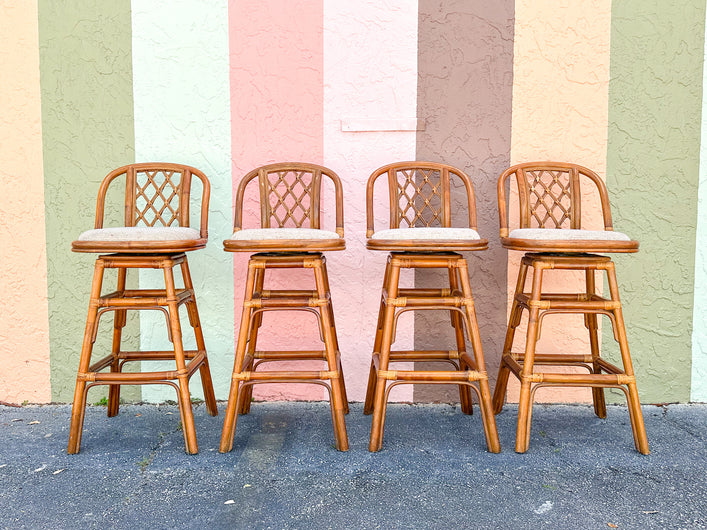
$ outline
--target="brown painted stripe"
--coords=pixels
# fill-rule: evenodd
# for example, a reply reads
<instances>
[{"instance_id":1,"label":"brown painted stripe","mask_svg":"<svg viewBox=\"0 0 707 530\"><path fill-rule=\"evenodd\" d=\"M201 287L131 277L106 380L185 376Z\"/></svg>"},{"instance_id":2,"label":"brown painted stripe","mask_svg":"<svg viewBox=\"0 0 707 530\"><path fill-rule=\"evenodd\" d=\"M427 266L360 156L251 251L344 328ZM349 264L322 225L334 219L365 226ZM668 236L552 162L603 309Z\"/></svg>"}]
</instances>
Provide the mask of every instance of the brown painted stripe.
<instances>
[{"instance_id":1,"label":"brown painted stripe","mask_svg":"<svg viewBox=\"0 0 707 530\"><path fill-rule=\"evenodd\" d=\"M418 24L418 118L425 121L426 129L417 133L417 160L441 161L461 168L471 177L476 192L479 233L490 240L490 250L467 255L488 373L494 379L498 368L506 324L506 252L499 245L496 197L496 180L510 162L513 61L514 0L500 0L493 2L444 2L440 0L420 0ZM448 316L438 312L424 311L415 315L415 348L435 349L447 348L455 343ZM414 393L414 401L458 401L457 388L436 385L416 385ZM446 275L438 271L416 271L415 286L421 286L448 281ZM463 193L458 189L452 189L456 219L463 222L465 211Z\"/></svg>"}]
</instances>

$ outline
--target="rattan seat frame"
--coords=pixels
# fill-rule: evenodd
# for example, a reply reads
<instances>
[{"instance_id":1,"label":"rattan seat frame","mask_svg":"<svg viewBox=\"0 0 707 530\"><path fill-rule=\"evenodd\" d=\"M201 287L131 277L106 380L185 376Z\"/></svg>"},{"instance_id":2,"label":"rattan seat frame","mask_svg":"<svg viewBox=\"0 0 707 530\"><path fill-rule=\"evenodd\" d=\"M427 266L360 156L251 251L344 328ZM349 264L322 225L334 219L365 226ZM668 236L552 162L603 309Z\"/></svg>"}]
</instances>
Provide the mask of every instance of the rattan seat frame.
<instances>
[{"instance_id":1,"label":"rattan seat frame","mask_svg":"<svg viewBox=\"0 0 707 530\"><path fill-rule=\"evenodd\" d=\"M626 394L635 447L640 453L648 454L649 450L626 333L614 264L610 257L593 252L637 252L637 241L600 241L568 240L552 241L520 240L509 237L506 191L507 181L514 176L519 193L520 228L530 228L533 222L546 229L568 228L581 229L581 182L591 182L598 188L605 231L613 230L607 189L600 177L593 171L575 164L556 162L533 162L515 165L503 172L498 181L498 197L501 241L506 249L526 252L521 262L509 317L509 321L493 401L495 414L502 410L510 373L520 380L520 390L515 449L517 453L525 453L529 447L533 399L538 389L545 387L591 387L595 415L606 418L604 388L617 388ZM549 354L536 353L536 346L545 317L552 314L582 314L589 336L590 354L569 353ZM543 291L543 278L551 270L582 271L585 277L585 289L577 293L548 293ZM622 366L617 366L601 357L598 333L598 318L601 314L608 317L620 350ZM529 312L524 352L512 353L515 332L525 311ZM609 298L597 294L595 273L606 273L609 287ZM565 373L535 370L539 367L566 366L580 368L588 373ZM533 272L530 291L525 288L529 272ZM561 193L545 193L562 188ZM541 187L540 195L534 192Z\"/></svg>"},{"instance_id":2,"label":"rattan seat frame","mask_svg":"<svg viewBox=\"0 0 707 530\"><path fill-rule=\"evenodd\" d=\"M198 453L188 379L198 370L202 381L207 412L213 416L217 415L217 406L213 389L205 344L188 264L186 252L204 247L208 237L207 228L210 185L205 175L194 167L168 163L143 163L124 166L109 173L101 184L97 201L95 228L102 229L106 197L109 186L120 177L125 177L125 226L130 227L140 224L169 226L175 222L180 226L189 226L189 205L192 177L198 178L202 185L199 239L183 241L73 241L72 251L100 253L96 260L90 297L88 314L80 358L72 410L68 449L69 454L79 453L88 389L98 385L109 385L107 413L109 417L118 415L121 385L165 384L176 389L186 453ZM126 351L121 348L122 332L127 320L127 312L135 310L159 310L165 315L168 335L174 349L161 351ZM127 273L131 269L158 269L164 272L165 289L126 289ZM95 362L91 361L100 318L108 312L114 313L112 352ZM134 361L160 361L171 360L175 362L175 370L123 372L124 364ZM196 341L197 350L184 350L179 309L183 304L186 308ZM105 269L118 269L117 287L114 291L102 294ZM174 267L180 268L184 287L176 287Z\"/></svg>"},{"instance_id":3,"label":"rattan seat frame","mask_svg":"<svg viewBox=\"0 0 707 530\"><path fill-rule=\"evenodd\" d=\"M467 175L452 166L431 162L416 161L388 164L373 172L367 183L367 249L391 251L387 259L364 409L364 414L373 414L369 446L371 452L379 451L382 447L386 410L391 389L402 384L458 384L462 411L466 414L472 414L472 390L479 400L487 450L500 453L500 445L491 404L491 397L466 260L457 251L487 249L487 240L370 240L374 232L373 192L376 180L383 175L388 178L390 229L400 228L402 222L411 228L439 223L442 227L451 228L450 174L460 179L466 191L469 211L468 228L476 230L476 216L473 186ZM398 319L402 313L418 310L438 310L449 311L456 342L456 350L392 350ZM429 269L448 269L449 284L441 288L399 288L401 269ZM454 367L452 371L428 370L392 370L390 363L411 362L445 362ZM467 352L465 335L472 343L472 353Z\"/></svg>"},{"instance_id":4,"label":"rattan seat frame","mask_svg":"<svg viewBox=\"0 0 707 530\"><path fill-rule=\"evenodd\" d=\"M220 452L232 451L239 414L247 414L250 410L254 384L291 383L317 384L326 388L329 395L336 448L341 451L348 451L345 415L349 411L340 352L337 337L325 256L321 253L326 250L343 250L345 246L343 223L343 191L338 174L320 165L298 162L285 162L262 166L248 173L240 182L236 196L234 231L241 231L245 191L248 184L257 178L260 191L261 228L283 228L289 223L298 228L308 225L314 229L320 229L320 190L323 175L334 183L337 239L224 240L224 250L231 252L256 252L249 257L244 298L228 401L220 444ZM320 350L257 350L258 332L263 323L264 313L269 311L304 311L315 315L324 349ZM314 276L316 290L290 289L268 290L264 288L265 271L273 270L310 269ZM257 370L262 365L295 360L326 362L326 370Z\"/></svg>"}]
</instances>

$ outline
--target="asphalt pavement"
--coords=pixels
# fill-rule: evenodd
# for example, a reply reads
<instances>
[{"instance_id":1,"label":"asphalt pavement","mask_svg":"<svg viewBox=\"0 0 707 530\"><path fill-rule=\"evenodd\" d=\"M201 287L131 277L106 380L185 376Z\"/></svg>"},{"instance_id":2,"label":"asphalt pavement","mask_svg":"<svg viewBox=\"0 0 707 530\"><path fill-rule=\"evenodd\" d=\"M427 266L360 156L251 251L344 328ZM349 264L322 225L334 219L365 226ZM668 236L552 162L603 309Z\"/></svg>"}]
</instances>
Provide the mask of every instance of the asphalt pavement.
<instances>
[{"instance_id":1,"label":"asphalt pavement","mask_svg":"<svg viewBox=\"0 0 707 530\"><path fill-rule=\"evenodd\" d=\"M513 452L517 408L509 404L497 418L503 453L491 454L486 451L479 412L467 417L454 405L389 405L382 451L373 454L367 451L371 416L363 416L361 404L353 404L347 421L350 449L346 454L335 450L330 415L327 403L275 403L254 403L250 414L239 418L233 452L220 454L218 448L225 404L219 403L219 417L209 417L203 404L194 406L200 454L185 455L178 410L175 405L122 405L119 416L107 419L104 406L92 406L87 409L81 452L77 455L66 455L71 406L55 405L14 407L0 406L0 528L385 528L707 528L707 404L643 406L651 455L645 456L635 451L626 406L608 406L608 419L597 419L588 405L535 405L530 447L526 455Z\"/></svg>"}]
</instances>

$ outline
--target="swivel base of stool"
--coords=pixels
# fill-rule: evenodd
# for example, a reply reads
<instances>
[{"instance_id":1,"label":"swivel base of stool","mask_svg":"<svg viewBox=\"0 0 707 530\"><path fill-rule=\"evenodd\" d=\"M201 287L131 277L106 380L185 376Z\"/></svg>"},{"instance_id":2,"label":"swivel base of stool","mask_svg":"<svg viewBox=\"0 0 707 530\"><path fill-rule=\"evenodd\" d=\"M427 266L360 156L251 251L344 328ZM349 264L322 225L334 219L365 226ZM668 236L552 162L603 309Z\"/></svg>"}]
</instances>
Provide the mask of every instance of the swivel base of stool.
<instances>
[{"instance_id":1,"label":"swivel base of stool","mask_svg":"<svg viewBox=\"0 0 707 530\"><path fill-rule=\"evenodd\" d=\"M399 384L457 384L459 388L462 412L472 414L471 391L475 393L479 401L487 447L490 452L500 453L500 446L491 404L491 397L473 300L469 282L467 264L462 255L452 252L419 253L415 252L394 252L389 255L385 272L382 295L364 411L365 414L373 414L369 451L375 452L381 449L388 397L391 389ZM391 346L394 341L398 319L401 314L413 310L445 310L450 312L452 326L455 331L457 351L391 351ZM398 288L400 272L402 268L446 268L449 273L449 287L441 289L402 289ZM389 370L389 362L422 362L446 361L454 367L454 371L424 370ZM466 351L465 328L473 349L473 355Z\"/></svg>"},{"instance_id":2,"label":"swivel base of stool","mask_svg":"<svg viewBox=\"0 0 707 530\"><path fill-rule=\"evenodd\" d=\"M326 388L329 393L336 448L341 451L348 451L348 441L344 416L348 411L348 404L330 294L325 257L319 252L303 252L299 253L262 253L252 255L249 261L242 315L227 409L220 444L220 453L232 451L238 415L249 413L253 389L253 385L263 383L300 383L317 384ZM262 351L256 349L258 331L262 324L263 314L268 311L307 311L316 316L324 349L315 351ZM316 290L264 290L265 269L288 269L306 268L314 270ZM295 360L325 361L326 370L257 370L262 364Z\"/></svg>"},{"instance_id":3,"label":"swivel base of stool","mask_svg":"<svg viewBox=\"0 0 707 530\"><path fill-rule=\"evenodd\" d=\"M519 453L527 452L529 443L533 400L537 389L548 386L575 387L591 387L595 414L601 418L607 417L603 388L616 388L626 393L635 446L641 454L649 454L649 449L626 334L614 265L609 257L591 254L572 254L528 253L522 259L493 400L494 412L499 413L503 406L509 374L513 373L521 382L515 451ZM579 354L536 354L536 345L544 317L560 313L582 314L589 334L591 353L587 355ZM553 269L586 271L586 291L574 294L542 293L543 272ZM604 315L610 318L615 339L619 344L623 367L618 367L602 358L599 350L598 315ZM511 353L516 328L520 323L524 309L529 315L525 349L523 353ZM606 271L611 298L604 298L596 293L595 271ZM539 365L580 367L588 373L560 373L536 372L535 367ZM531 267L533 271L532 288L530 293L523 292L527 276Z\"/></svg>"},{"instance_id":4,"label":"swivel base of stool","mask_svg":"<svg viewBox=\"0 0 707 530\"><path fill-rule=\"evenodd\" d=\"M192 454L198 452L189 388L189 379L198 370L200 374L208 413L213 416L218 414L204 341L186 254L116 254L99 256L96 261L88 314L76 383L71 420L68 454L79 453L88 389L98 385L109 385L108 417L118 415L121 385L166 384L176 389L186 452ZM126 323L128 310L160 310L166 317L168 335L174 349L165 351L126 351L121 349L122 330ZM91 364L91 356L97 333L100 317L110 311L115 312L112 353ZM162 269L165 280L166 289L126 289L127 270L142 268ZM144 372L123 372L124 364L133 361L160 361L171 360L177 365L175 370ZM197 350L184 350L178 309L185 304L196 339ZM117 291L101 295L104 269L118 268ZM176 288L172 269L180 265L185 288Z\"/></svg>"}]
</instances>

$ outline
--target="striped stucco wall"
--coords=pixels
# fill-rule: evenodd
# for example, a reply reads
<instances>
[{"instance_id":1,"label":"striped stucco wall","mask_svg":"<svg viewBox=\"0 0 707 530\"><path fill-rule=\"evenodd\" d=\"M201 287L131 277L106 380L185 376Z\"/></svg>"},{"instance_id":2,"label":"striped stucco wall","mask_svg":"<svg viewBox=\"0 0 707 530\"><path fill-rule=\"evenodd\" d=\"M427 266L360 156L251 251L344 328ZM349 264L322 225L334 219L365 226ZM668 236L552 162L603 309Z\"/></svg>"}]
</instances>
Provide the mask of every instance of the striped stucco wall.
<instances>
[{"instance_id":1,"label":"striped stucco wall","mask_svg":"<svg viewBox=\"0 0 707 530\"><path fill-rule=\"evenodd\" d=\"M0 275L0 290L3 294L5 310L0 323L0 400L18 403L25 401L44 402L51 400L49 380L50 367L44 199L44 179L42 157L41 99L39 77L38 18L37 5L31 2L14 4L3 10L0 20L0 32L5 42L0 48L0 179L3 223L0 223L0 249L3 271Z\"/></svg>"},{"instance_id":2,"label":"striped stucco wall","mask_svg":"<svg viewBox=\"0 0 707 530\"><path fill-rule=\"evenodd\" d=\"M692 350L691 392L690 400L701 402L707 402L707 142L702 141L700 147L700 159L696 237L693 321ZM707 91L703 90L702 95L702 109L701 138L707 138ZM707 85L707 67L703 66L702 86ZM707 38L705 38L704 57L707 58Z\"/></svg>"},{"instance_id":3,"label":"striped stucco wall","mask_svg":"<svg viewBox=\"0 0 707 530\"><path fill-rule=\"evenodd\" d=\"M101 179L112 169L134 161L134 134L133 113L130 0L107 2L96 0L80 0L66 4L40 0L38 13L45 212L51 382L51 401L71 402L86 317L93 266L92 255L70 253L70 244L82 231L93 227L96 195ZM95 345L97 351L104 352L109 348L111 335L104 324ZM136 344L136 321L132 319L125 338ZM126 389L125 398L137 397L133 389ZM117 210L113 222L121 218Z\"/></svg>"},{"instance_id":4,"label":"striped stucco wall","mask_svg":"<svg viewBox=\"0 0 707 530\"><path fill-rule=\"evenodd\" d=\"M220 242L231 234L233 192L243 174L261 164L289 159L323 163L341 175L345 192L346 251L328 255L335 310L350 399L364 397L385 255L365 250L365 182L371 171L388 162L415 158L442 160L465 169L476 185L480 231L491 240L490 250L468 256L487 362L494 379L518 260L498 245L495 185L498 174L511 163L542 159L572 160L595 169L608 183L616 228L641 240L640 253L616 258L639 389L644 402L707 400L707 259L704 252L707 231L704 123L705 0L680 2L595 0L559 4L550 0L449 1L241 0L116 1L78 0L70 2L0 0L0 28L7 41L0 52L0 156L0 243L4 268L0 285L9 302L0 326L0 401L70 402L85 321L94 257L70 252L70 242L92 225L98 184L110 169L135 161L160 160L183 162L204 170L212 183L209 247L190 258L218 398L224 398L228 389L247 256L223 253ZM583 351L588 347L581 319L570 317L549 321L540 346L544 351ZM317 336L310 319L273 318L265 325L262 345L306 344ZM132 317L127 329L127 342L145 348L167 345L163 322L150 313ZM396 347L435 345L439 322L427 315L401 320ZM261 385L255 397L266 399L322 399L320 387ZM404 385L392 392L393 400L456 400L456 389ZM170 388L126 388L125 399L173 400ZM542 390L539 400L583 401L589 393ZM108 317L98 336L96 351L106 351L110 338ZM601 346L612 357L616 349L606 321ZM429 283L435 277L421 274L404 278L408 285ZM558 277L555 288L570 288L578 278ZM138 278L142 287L158 280L147 272ZM258 214L251 199L245 214L255 221ZM88 399L96 402L102 395L98 389ZM110 221L120 222L119 207ZM325 218L333 212L325 200Z\"/></svg>"},{"instance_id":5,"label":"striped stucco wall","mask_svg":"<svg viewBox=\"0 0 707 530\"><path fill-rule=\"evenodd\" d=\"M187 164L202 170L210 180L209 233L214 244L189 256L190 269L195 288L205 341L208 347L211 369L216 373L228 373L232 366L233 322L233 284L231 260L217 244L232 227L231 136L227 5L205 0L163 0L147 2L132 1L132 49L135 128L135 158L142 161L159 160ZM170 349L164 318L159 312L143 312L140 316L140 342L143 349ZM143 399L150 401L174 399L174 390L163 385L143 386ZM164 281L161 271L141 270L140 287L159 287ZM181 311L185 348L197 347L185 312ZM214 377L215 389L220 397L228 392L228 379ZM199 377L194 377L190 389L193 396L203 398ZM194 197L200 197L201 189L198 183L193 188Z\"/></svg>"},{"instance_id":6,"label":"striped stucco wall","mask_svg":"<svg viewBox=\"0 0 707 530\"><path fill-rule=\"evenodd\" d=\"M638 235L641 245L640 253L616 258L629 342L634 359L640 396L647 402L689 401L690 391L697 210L705 23L705 2L700 0L675 3L658 0L628 0L612 4L611 79L609 94L609 124L607 170L615 228ZM602 347L614 346L609 330L605 328ZM657 27L662 31L656 39Z\"/></svg>"},{"instance_id":7,"label":"striped stucco wall","mask_svg":"<svg viewBox=\"0 0 707 530\"><path fill-rule=\"evenodd\" d=\"M603 177L606 171L608 88L609 83L611 0L593 0L589 2L565 4L561 10L553 0L516 0L515 22L511 165L526 161L554 160L575 162L593 169ZM581 316L560 314L544 320L537 351L544 353L576 353L589 351L588 336ZM580 273L555 272L545 274L544 287L549 293L584 287L584 276ZM582 401L592 400L589 389L562 389L544 388L537 392L537 400ZM509 252L507 292L510 304L522 252ZM584 203L582 208L584 228L602 229L600 212L591 217L589 205L599 206L598 197ZM514 351L522 351L525 334L525 321L516 331ZM515 377L509 381L509 400L516 399L519 386ZM509 214L517 219L517 209L512 207ZM618 231L623 228L621 224L616 224Z\"/></svg>"}]
</instances>

